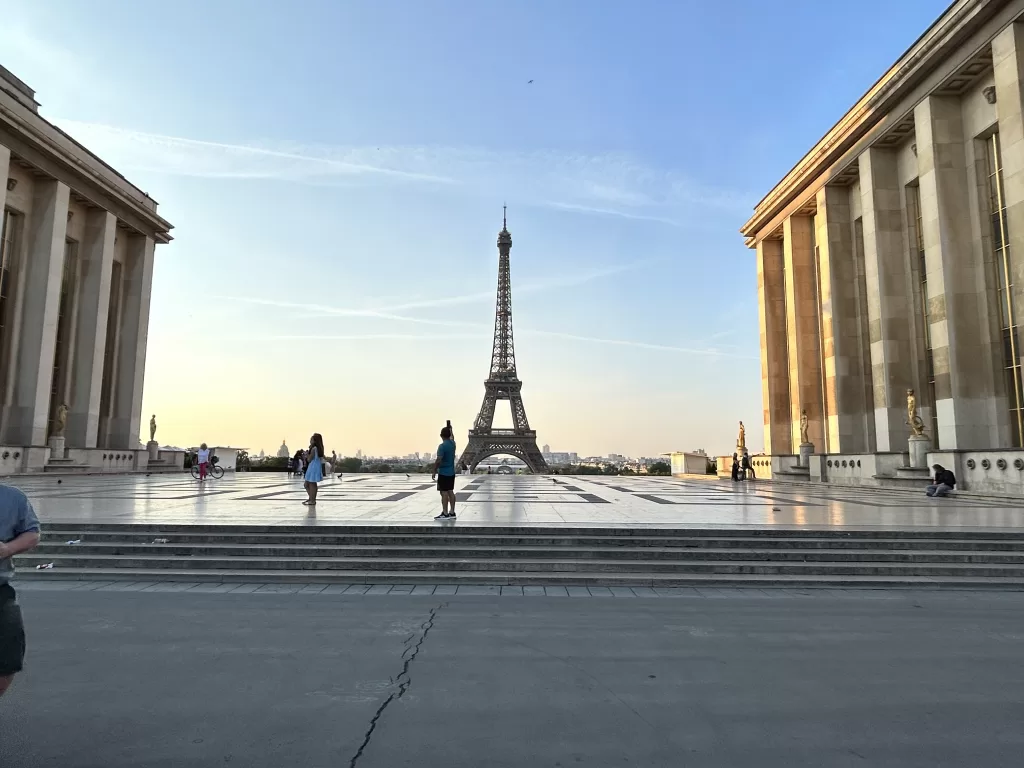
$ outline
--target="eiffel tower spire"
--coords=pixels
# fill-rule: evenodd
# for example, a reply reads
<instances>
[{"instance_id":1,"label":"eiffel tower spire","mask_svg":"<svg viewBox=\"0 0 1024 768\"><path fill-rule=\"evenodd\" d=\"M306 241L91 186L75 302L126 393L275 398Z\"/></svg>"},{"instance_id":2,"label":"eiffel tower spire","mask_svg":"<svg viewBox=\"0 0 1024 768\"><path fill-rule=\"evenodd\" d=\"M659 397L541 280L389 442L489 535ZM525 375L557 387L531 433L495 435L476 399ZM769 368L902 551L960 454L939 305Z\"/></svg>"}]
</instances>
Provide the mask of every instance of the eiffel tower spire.
<instances>
[{"instance_id":1,"label":"eiffel tower spire","mask_svg":"<svg viewBox=\"0 0 1024 768\"><path fill-rule=\"evenodd\" d=\"M496 310L491 362L488 378L485 382L485 396L473 428L469 433L469 440L460 460L472 469L484 458L497 454L509 454L521 458L534 473L547 472L546 462L537 446L535 431L530 428L521 395L522 384L518 377L515 361L511 301L510 254L512 239L507 227L507 206L503 210L503 226L498 235L497 244L499 255ZM509 400L513 422L513 429L493 429L493 420L497 400Z\"/></svg>"},{"instance_id":2,"label":"eiffel tower spire","mask_svg":"<svg viewBox=\"0 0 1024 768\"><path fill-rule=\"evenodd\" d=\"M512 323L511 298L510 255L512 239L507 229L507 207L503 207L503 227L498 236L497 245L499 253L498 282L494 334L490 372L490 378L517 378Z\"/></svg>"}]
</instances>

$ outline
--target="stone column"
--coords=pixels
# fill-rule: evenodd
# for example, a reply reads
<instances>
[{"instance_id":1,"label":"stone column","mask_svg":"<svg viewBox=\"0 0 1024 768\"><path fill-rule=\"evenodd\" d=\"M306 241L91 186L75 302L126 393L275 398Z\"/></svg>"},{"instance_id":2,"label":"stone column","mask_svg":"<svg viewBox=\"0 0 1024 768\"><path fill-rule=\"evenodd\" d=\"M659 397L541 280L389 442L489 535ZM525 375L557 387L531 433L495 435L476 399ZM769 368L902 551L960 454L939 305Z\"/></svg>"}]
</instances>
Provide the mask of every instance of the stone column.
<instances>
[{"instance_id":1,"label":"stone column","mask_svg":"<svg viewBox=\"0 0 1024 768\"><path fill-rule=\"evenodd\" d=\"M10 150L0 144L0 213L1 215L6 204L8 174L10 162ZM0 226L2 226L2 220L0 220Z\"/></svg>"},{"instance_id":2,"label":"stone column","mask_svg":"<svg viewBox=\"0 0 1024 768\"><path fill-rule=\"evenodd\" d=\"M77 329L66 435L69 447L97 447L97 437L111 275L116 229L116 216L105 211L94 210L89 213L86 223L84 239L79 248L80 273Z\"/></svg>"},{"instance_id":3,"label":"stone column","mask_svg":"<svg viewBox=\"0 0 1024 768\"><path fill-rule=\"evenodd\" d=\"M868 147L859 158L868 318L876 449L881 452L906 451L909 428L906 424L906 391L914 383L913 332L913 295L907 276L901 195L896 158L892 151Z\"/></svg>"},{"instance_id":4,"label":"stone column","mask_svg":"<svg viewBox=\"0 0 1024 768\"><path fill-rule=\"evenodd\" d=\"M142 395L147 345L154 251L155 244L152 238L132 235L126 250L126 262L123 266L123 285L120 339L115 375L113 414L111 421L109 448L133 449L139 447L142 403Z\"/></svg>"},{"instance_id":5,"label":"stone column","mask_svg":"<svg viewBox=\"0 0 1024 768\"><path fill-rule=\"evenodd\" d=\"M0 381L0 439L6 438L5 429L5 424L9 414L9 409L5 407L8 390L13 387L13 375L15 371L15 352L10 347L0 350ZM5 210L7 194L7 185L10 163L10 150L0 144L0 217ZM13 284L9 289L9 302L17 300L17 287ZM9 338L14 339L14 324L12 323ZM0 230L4 221L0 218ZM5 233L0 232L0 237ZM17 255L11 254L11 258Z\"/></svg>"},{"instance_id":6,"label":"stone column","mask_svg":"<svg viewBox=\"0 0 1024 768\"><path fill-rule=\"evenodd\" d=\"M762 240L757 245L757 270L759 309L765 452L770 455L792 454L790 402L788 360L786 349L786 304L784 278L783 245L781 240Z\"/></svg>"},{"instance_id":7,"label":"stone column","mask_svg":"<svg viewBox=\"0 0 1024 768\"><path fill-rule=\"evenodd\" d=\"M36 182L31 216L26 217L26 278L24 292L19 310L22 315L21 332L11 404L4 415L4 440L7 444L42 446L46 440L51 380L53 368L64 255L69 193L68 186L58 181L41 179Z\"/></svg>"},{"instance_id":8,"label":"stone column","mask_svg":"<svg viewBox=\"0 0 1024 768\"><path fill-rule=\"evenodd\" d=\"M914 109L923 232L927 273L928 317L934 369L939 439L942 450L992 447L997 438L995 388L992 370L983 254L972 236L967 168L960 99L930 96Z\"/></svg>"},{"instance_id":9,"label":"stone column","mask_svg":"<svg viewBox=\"0 0 1024 768\"><path fill-rule=\"evenodd\" d=\"M1015 324L1021 327L1024 316L1024 24L1014 23L998 34L992 44L996 105L1006 210L1006 226L1011 270L1010 281L1013 286L1011 293ZM1004 392L1006 400L999 416L1003 421L1008 421L1006 414L1011 401L1015 400L1014 392ZM1016 340L1018 356L1024 361L1023 336L1018 332ZM1002 369L1003 350L1000 345L992 351ZM1009 431L1004 429L1005 437L991 447L1003 447L1009 444ZM984 213L989 214L987 198L984 200ZM987 180L980 179L979 184L984 183L987 192ZM985 220L982 225L991 228L991 224ZM998 317L999 310L997 306L994 311Z\"/></svg>"},{"instance_id":10,"label":"stone column","mask_svg":"<svg viewBox=\"0 0 1024 768\"><path fill-rule=\"evenodd\" d=\"M864 289L864 276L855 249L850 204L850 191L846 188L827 186L817 192L816 240L818 251L825 400L828 452L865 453L872 450L873 418L870 385L868 344L860 309L860 299Z\"/></svg>"},{"instance_id":11,"label":"stone column","mask_svg":"<svg viewBox=\"0 0 1024 768\"><path fill-rule=\"evenodd\" d=\"M819 452L825 450L822 398L821 358L816 271L812 217L795 215L786 219L783 226L784 236L784 252L790 397L790 433L793 446L801 443L800 426L801 411L806 410L808 418L808 437Z\"/></svg>"}]
</instances>

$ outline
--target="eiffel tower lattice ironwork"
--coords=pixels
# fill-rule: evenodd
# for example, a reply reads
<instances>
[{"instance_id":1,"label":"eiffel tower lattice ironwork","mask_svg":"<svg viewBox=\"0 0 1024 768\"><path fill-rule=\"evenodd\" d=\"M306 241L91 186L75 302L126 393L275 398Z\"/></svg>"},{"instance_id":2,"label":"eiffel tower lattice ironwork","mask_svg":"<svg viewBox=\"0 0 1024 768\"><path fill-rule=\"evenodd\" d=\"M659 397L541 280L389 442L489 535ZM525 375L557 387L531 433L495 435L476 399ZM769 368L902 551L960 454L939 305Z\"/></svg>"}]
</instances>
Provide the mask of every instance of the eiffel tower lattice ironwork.
<instances>
[{"instance_id":1,"label":"eiffel tower lattice ironwork","mask_svg":"<svg viewBox=\"0 0 1024 768\"><path fill-rule=\"evenodd\" d=\"M547 464L537 445L536 432L530 428L521 394L522 384L517 375L513 337L511 302L510 264L511 235L507 229L507 219L503 215L503 227L498 236L499 266L495 325L490 372L485 384L484 400L473 427L469 432L468 442L460 460L472 470L482 460L495 454L508 454L521 458L534 473L548 472ZM493 422L497 400L510 401L513 429L494 429Z\"/></svg>"}]
</instances>

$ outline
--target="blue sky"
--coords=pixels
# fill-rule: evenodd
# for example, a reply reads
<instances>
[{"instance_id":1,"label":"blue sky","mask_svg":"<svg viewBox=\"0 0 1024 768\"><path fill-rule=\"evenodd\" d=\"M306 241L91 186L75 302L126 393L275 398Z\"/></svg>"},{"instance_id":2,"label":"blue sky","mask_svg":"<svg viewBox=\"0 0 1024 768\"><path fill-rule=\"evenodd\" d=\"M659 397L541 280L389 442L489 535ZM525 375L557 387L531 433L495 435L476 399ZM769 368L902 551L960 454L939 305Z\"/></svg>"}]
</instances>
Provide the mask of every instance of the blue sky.
<instances>
[{"instance_id":1,"label":"blue sky","mask_svg":"<svg viewBox=\"0 0 1024 768\"><path fill-rule=\"evenodd\" d=\"M732 450L738 418L746 422L749 446L762 445L755 262L737 231L754 205L946 7L937 0L864 0L856 5L813 2L488 2L188 0L162 5L121 0L1 2L0 62L36 89L44 113L158 199L177 239L157 252L144 409L160 419L162 442L229 444L270 451L285 437L293 447L315 430L340 454L426 451L448 417L463 437L479 406L489 362L501 205L509 205L516 349L527 411L540 443L581 453L650 455L681 449Z\"/></svg>"}]
</instances>

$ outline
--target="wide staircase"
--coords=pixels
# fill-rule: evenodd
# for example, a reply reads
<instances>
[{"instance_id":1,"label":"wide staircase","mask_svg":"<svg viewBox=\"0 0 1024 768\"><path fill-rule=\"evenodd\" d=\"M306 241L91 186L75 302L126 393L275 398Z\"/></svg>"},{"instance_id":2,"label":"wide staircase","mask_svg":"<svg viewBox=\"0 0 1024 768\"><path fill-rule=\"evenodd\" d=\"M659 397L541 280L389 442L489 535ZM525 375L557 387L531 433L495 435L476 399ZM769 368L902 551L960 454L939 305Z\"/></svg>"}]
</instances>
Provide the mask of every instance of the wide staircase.
<instances>
[{"instance_id":1,"label":"wide staircase","mask_svg":"<svg viewBox=\"0 0 1024 768\"><path fill-rule=\"evenodd\" d=\"M489 527L455 525L437 526L274 526L49 524L38 549L16 559L23 578L209 582L400 583L520 585L735 586L989 587L1024 590L1024 532L832 532L768 530L674 530L639 528ZM37 570L34 566L51 563L53 569Z\"/></svg>"}]
</instances>

